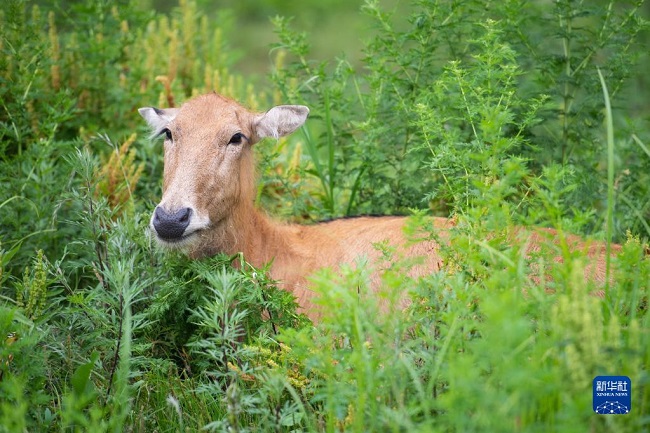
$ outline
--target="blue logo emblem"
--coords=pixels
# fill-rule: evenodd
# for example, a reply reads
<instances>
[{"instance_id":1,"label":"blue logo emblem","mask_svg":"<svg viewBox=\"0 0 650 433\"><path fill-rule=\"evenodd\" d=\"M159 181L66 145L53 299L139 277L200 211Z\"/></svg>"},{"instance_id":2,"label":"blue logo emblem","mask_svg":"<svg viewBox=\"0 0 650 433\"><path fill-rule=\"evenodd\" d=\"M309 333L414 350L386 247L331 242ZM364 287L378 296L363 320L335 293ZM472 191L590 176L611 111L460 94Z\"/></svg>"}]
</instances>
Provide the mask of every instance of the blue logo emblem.
<instances>
[{"instance_id":1,"label":"blue logo emblem","mask_svg":"<svg viewBox=\"0 0 650 433\"><path fill-rule=\"evenodd\" d=\"M593 383L593 411L598 414L613 415L628 414L631 410L631 381L629 377L625 376L599 376L594 378Z\"/></svg>"}]
</instances>

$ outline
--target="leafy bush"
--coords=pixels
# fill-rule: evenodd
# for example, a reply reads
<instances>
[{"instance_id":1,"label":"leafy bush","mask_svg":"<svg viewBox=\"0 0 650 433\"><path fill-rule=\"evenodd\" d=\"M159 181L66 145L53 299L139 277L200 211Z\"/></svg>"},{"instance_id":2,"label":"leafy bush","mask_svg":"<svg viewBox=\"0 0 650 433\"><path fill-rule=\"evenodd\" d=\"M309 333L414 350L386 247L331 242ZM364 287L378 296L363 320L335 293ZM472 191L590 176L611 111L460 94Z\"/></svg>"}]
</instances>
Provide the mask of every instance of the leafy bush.
<instances>
[{"instance_id":1,"label":"leafy bush","mask_svg":"<svg viewBox=\"0 0 650 433\"><path fill-rule=\"evenodd\" d=\"M627 78L636 70L635 39L648 24L640 16L638 2L586 6L568 1L545 4L511 1L485 6L484 2L417 1L406 30L398 30L390 15L381 10L377 2L367 1L363 9L376 18L379 35L368 44L365 62L367 74L357 74L347 62L341 60L330 74L325 66L309 63L307 37L290 30L285 19L276 23L281 44L296 60L286 68L275 70L274 81L290 97L297 92L312 108L321 125L319 138L308 137L314 172L323 185L323 207L328 215L399 212L428 205L435 213L466 212L486 189L507 177L518 192L508 191L508 201L516 206L518 217L549 224L533 208L537 179L553 166L560 166L560 177L552 180L563 186L561 213L573 231L601 229L592 213L606 209L606 144L601 126L604 112L601 88L596 68L602 71L613 98L626 88ZM641 140L635 140L622 120L618 130L616 161L617 176L616 237L623 240L626 228L647 232L647 149ZM621 119L636 114L620 110Z\"/></svg>"}]
</instances>

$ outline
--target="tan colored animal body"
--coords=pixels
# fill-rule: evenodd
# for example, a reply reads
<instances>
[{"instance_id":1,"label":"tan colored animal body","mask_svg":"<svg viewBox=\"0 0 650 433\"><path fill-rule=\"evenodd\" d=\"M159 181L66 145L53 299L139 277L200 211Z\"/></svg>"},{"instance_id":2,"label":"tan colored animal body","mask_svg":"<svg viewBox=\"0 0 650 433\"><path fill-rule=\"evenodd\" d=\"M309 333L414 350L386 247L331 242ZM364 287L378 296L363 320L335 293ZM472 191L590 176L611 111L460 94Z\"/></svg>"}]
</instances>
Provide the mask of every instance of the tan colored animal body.
<instances>
[{"instance_id":1,"label":"tan colored animal body","mask_svg":"<svg viewBox=\"0 0 650 433\"><path fill-rule=\"evenodd\" d=\"M156 136L165 135L163 195L151 218L152 231L163 246L184 249L191 257L199 258L223 252L227 254L242 252L247 261L258 268L272 261L271 276L280 282L281 286L295 295L301 308L314 320L319 315L311 301L313 296L307 285L307 277L318 269L325 267L335 268L344 263L353 264L360 256L366 256L371 263L380 255L372 243L387 241L408 255L425 257L425 263L414 270L415 274L439 270L443 264L435 242L423 242L407 247L403 231L405 217L363 217L339 220L313 225L297 225L283 224L272 220L254 206L255 188L255 169L252 145L264 137L283 137L299 128L306 121L309 111L305 106L277 106L264 113L251 112L233 100L211 93L191 99L180 107L171 109L143 108L139 111L153 129ZM595 261L589 271L596 280L604 281L604 246L597 244L589 252ZM440 230L442 240L452 222L443 218L434 218L434 226ZM529 251L537 249L542 236L541 232L533 232L529 239ZM578 249L583 245L578 237L572 240Z\"/></svg>"}]
</instances>

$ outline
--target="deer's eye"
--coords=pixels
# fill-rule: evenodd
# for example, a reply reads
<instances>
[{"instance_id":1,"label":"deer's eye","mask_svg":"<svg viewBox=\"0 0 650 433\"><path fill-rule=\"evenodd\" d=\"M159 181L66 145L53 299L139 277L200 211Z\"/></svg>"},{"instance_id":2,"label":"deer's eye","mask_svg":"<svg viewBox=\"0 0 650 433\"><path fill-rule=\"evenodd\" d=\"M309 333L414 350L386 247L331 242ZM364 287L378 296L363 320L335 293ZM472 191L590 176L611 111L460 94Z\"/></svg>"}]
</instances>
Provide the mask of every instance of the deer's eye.
<instances>
[{"instance_id":1,"label":"deer's eye","mask_svg":"<svg viewBox=\"0 0 650 433\"><path fill-rule=\"evenodd\" d=\"M228 144L241 144L244 139L248 139L247 138L244 134L240 133L235 133L231 138Z\"/></svg>"},{"instance_id":2,"label":"deer's eye","mask_svg":"<svg viewBox=\"0 0 650 433\"><path fill-rule=\"evenodd\" d=\"M166 128L161 131L161 135L164 134L167 140L172 140L172 135L171 131L167 128Z\"/></svg>"}]
</instances>

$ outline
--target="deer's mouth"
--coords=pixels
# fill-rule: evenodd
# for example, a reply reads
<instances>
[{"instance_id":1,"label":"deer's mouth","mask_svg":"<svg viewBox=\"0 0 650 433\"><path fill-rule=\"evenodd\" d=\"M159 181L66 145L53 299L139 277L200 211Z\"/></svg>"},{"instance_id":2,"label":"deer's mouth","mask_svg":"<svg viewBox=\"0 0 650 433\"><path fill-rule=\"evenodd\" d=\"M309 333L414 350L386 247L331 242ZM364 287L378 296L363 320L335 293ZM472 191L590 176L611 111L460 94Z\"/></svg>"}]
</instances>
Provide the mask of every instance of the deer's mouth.
<instances>
[{"instance_id":1,"label":"deer's mouth","mask_svg":"<svg viewBox=\"0 0 650 433\"><path fill-rule=\"evenodd\" d=\"M201 234L209 226L209 220L200 217L193 209L188 207L177 210L169 211L159 205L154 212L151 219L150 226L152 231L161 245L170 248L180 248L188 246L198 240Z\"/></svg>"},{"instance_id":2,"label":"deer's mouth","mask_svg":"<svg viewBox=\"0 0 650 433\"><path fill-rule=\"evenodd\" d=\"M170 237L164 236L158 233L156 233L158 240L165 244L170 244L172 245L186 243L192 239L199 236L201 231L200 229L194 231L189 233L185 233L180 236Z\"/></svg>"}]
</instances>

